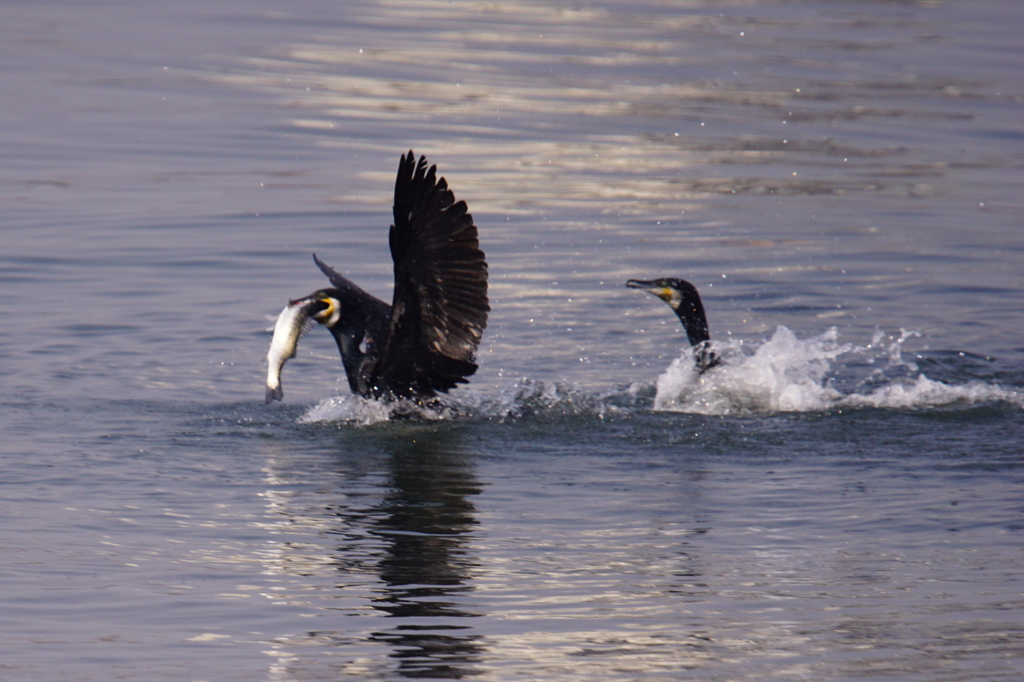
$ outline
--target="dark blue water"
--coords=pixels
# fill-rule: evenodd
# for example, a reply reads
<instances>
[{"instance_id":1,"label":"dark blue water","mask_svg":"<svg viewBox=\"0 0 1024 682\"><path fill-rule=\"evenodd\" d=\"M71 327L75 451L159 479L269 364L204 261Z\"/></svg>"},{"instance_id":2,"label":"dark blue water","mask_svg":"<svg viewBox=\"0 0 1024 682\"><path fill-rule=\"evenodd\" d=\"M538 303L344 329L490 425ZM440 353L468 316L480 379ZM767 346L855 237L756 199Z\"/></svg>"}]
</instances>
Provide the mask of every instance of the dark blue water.
<instances>
[{"instance_id":1,"label":"dark blue water","mask_svg":"<svg viewBox=\"0 0 1024 682\"><path fill-rule=\"evenodd\" d=\"M532 3L182 3L142 7L118 1L13 3L0 8L0 198L0 386L0 491L2 676L12 679L380 679L1019 680L1023 674L1024 320L1024 205L1020 198L1024 109L1020 3ZM384 407L349 396L332 339L313 330L284 370L285 404L263 406L268 314L324 284L311 252L385 299L393 277L386 237L397 157L409 148L428 155L475 216L490 266L492 314L473 381L420 420L391 421ZM623 287L626 278L685 277L700 288L723 365L698 378L679 323L658 299Z\"/></svg>"}]
</instances>

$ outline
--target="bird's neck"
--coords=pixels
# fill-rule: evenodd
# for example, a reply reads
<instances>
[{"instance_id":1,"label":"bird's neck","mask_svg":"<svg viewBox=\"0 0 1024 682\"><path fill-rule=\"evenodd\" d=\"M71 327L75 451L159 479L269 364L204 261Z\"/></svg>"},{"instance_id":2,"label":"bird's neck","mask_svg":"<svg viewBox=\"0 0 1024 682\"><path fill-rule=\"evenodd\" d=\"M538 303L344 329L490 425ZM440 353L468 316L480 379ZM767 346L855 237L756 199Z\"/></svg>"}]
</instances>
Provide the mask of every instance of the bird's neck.
<instances>
[{"instance_id":1,"label":"bird's neck","mask_svg":"<svg viewBox=\"0 0 1024 682\"><path fill-rule=\"evenodd\" d=\"M683 325L688 337L689 342L692 346L696 346L710 339L707 321L703 308L699 301L695 302L683 300L675 310Z\"/></svg>"},{"instance_id":2,"label":"bird's neck","mask_svg":"<svg viewBox=\"0 0 1024 682\"><path fill-rule=\"evenodd\" d=\"M351 391L355 394L364 394L361 378L365 375L365 366L370 358L364 350L365 325L350 322L329 328L338 346Z\"/></svg>"}]
</instances>

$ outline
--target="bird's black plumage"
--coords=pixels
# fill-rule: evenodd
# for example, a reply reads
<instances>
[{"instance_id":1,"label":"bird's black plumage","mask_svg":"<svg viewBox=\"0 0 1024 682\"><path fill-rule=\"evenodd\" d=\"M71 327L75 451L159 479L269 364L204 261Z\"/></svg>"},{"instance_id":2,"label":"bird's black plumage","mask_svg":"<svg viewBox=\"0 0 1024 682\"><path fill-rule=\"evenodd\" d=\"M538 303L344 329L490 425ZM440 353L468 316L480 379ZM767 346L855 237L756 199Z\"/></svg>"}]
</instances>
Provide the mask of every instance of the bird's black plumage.
<instances>
[{"instance_id":1,"label":"bird's black plumage","mask_svg":"<svg viewBox=\"0 0 1024 682\"><path fill-rule=\"evenodd\" d=\"M703 305L697 289L690 282L676 278L661 278L649 281L630 279L625 286L646 291L657 296L666 302L678 316L687 334L689 342L694 348L699 371L703 372L720 363L718 357L710 347L710 338L708 325Z\"/></svg>"},{"instance_id":2,"label":"bird's black plumage","mask_svg":"<svg viewBox=\"0 0 1024 682\"><path fill-rule=\"evenodd\" d=\"M391 306L371 295L314 256L314 260L333 285L292 303L311 301L323 302L311 317L327 327L336 340L352 392L361 396L387 399L404 398L415 399L432 397L465 382L478 368L473 358L488 320L487 265L478 241L478 231L464 201L456 201L444 178L437 178L436 166L427 167L425 156L416 160L412 151L402 156L397 175L394 198L394 222L389 231L389 243L394 265L395 282Z\"/></svg>"}]
</instances>

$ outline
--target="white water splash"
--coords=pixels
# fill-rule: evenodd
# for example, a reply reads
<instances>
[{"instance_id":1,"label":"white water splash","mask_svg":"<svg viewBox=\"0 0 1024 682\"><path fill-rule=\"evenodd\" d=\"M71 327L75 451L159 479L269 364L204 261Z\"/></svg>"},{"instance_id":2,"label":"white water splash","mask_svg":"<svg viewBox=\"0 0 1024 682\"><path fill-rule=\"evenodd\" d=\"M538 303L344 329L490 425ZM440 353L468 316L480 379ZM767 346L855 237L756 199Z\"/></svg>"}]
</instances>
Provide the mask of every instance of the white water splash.
<instances>
[{"instance_id":1,"label":"white water splash","mask_svg":"<svg viewBox=\"0 0 1024 682\"><path fill-rule=\"evenodd\" d=\"M725 414L768 411L803 411L819 409L838 398L839 394L829 386L826 377L832 360L849 348L837 344L838 333L833 329L813 340L801 341L788 329L780 327L769 341L760 346L751 356L743 356L741 346L723 347L720 353L724 363L699 376L690 352L674 361L658 379L654 410L693 412L705 414Z\"/></svg>"},{"instance_id":2,"label":"white water splash","mask_svg":"<svg viewBox=\"0 0 1024 682\"><path fill-rule=\"evenodd\" d=\"M913 379L884 386L866 394L853 394L843 397L837 404L842 407L869 407L898 409L938 407L960 403L968 405L1002 401L1024 407L1024 393L977 381L956 385L947 384L929 379L926 375L922 374Z\"/></svg>"},{"instance_id":3,"label":"white water splash","mask_svg":"<svg viewBox=\"0 0 1024 682\"><path fill-rule=\"evenodd\" d=\"M339 422L368 425L404 418L433 421L460 417L492 420L501 422L534 416L560 417L585 414L602 418L609 413L623 411L612 395L600 395L589 392L579 386L564 382L547 382L524 378L500 388L496 394L465 387L450 395L441 396L429 406L418 405L408 401L386 402L350 395L331 397L310 408L298 421L302 423Z\"/></svg>"},{"instance_id":4,"label":"white water splash","mask_svg":"<svg viewBox=\"0 0 1024 682\"><path fill-rule=\"evenodd\" d=\"M864 346L839 342L839 332L833 328L816 337L801 340L787 327L779 327L769 339L760 343L714 342L722 363L700 375L696 370L692 352L689 348L658 377L656 384L636 383L625 389L600 394L573 383L524 378L494 388L464 387L425 406L406 401L389 403L350 395L331 397L312 407L299 419L300 423L337 422L368 425L399 419L430 421L453 419L479 419L504 422L522 419L544 419L583 415L599 418L628 415L651 407L656 411L735 416L793 412L820 412L853 408L922 409L1004 402L1024 408L1024 392L979 380L948 383L926 376L915 363L919 356L906 359L903 346L919 334L905 331L895 334L878 333Z\"/></svg>"},{"instance_id":5,"label":"white water splash","mask_svg":"<svg viewBox=\"0 0 1024 682\"><path fill-rule=\"evenodd\" d=\"M789 328L779 327L771 338L749 351L746 343L717 344L716 349L724 362L701 375L697 373L692 355L689 349L658 377L654 410L719 415L823 411L848 407L871 407L897 409L940 407L961 403L972 404L1003 401L1024 407L1024 396L1021 392L976 380L961 384L948 384L934 380L917 371L916 365L903 359L903 344L918 334L905 331L893 338L878 332L867 346L840 344L834 328L816 337L800 340ZM841 375L850 375L854 368L872 368L851 390L844 392L837 387Z\"/></svg>"},{"instance_id":6,"label":"white water splash","mask_svg":"<svg viewBox=\"0 0 1024 682\"><path fill-rule=\"evenodd\" d=\"M355 395L345 395L328 398L309 409L298 419L298 423L340 422L357 424L366 426L396 419L410 418L431 421L445 419L453 415L450 409L443 404L427 407L407 401L384 402L380 400L363 398Z\"/></svg>"},{"instance_id":7,"label":"white water splash","mask_svg":"<svg viewBox=\"0 0 1024 682\"><path fill-rule=\"evenodd\" d=\"M533 416L562 417L580 415L592 415L602 419L609 414L621 412L622 408L613 398L615 394L597 394L575 384L567 382L552 382L523 378L502 388L496 396L472 391L461 391L457 398L462 411L484 418L503 421Z\"/></svg>"}]
</instances>

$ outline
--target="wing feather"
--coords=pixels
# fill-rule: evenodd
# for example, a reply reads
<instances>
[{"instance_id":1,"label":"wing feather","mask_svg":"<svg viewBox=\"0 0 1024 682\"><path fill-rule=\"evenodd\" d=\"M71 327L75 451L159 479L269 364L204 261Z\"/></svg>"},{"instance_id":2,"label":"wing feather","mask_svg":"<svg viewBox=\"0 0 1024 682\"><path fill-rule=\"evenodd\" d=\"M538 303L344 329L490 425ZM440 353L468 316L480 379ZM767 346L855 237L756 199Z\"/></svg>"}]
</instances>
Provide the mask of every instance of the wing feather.
<instances>
[{"instance_id":1,"label":"wing feather","mask_svg":"<svg viewBox=\"0 0 1024 682\"><path fill-rule=\"evenodd\" d=\"M456 201L444 178L436 178L436 165L428 167L424 156L417 161L412 151L402 157L396 181L394 204L394 224L390 227L389 242L395 268L395 285L388 338L371 375L371 383L397 396L433 395L438 391L446 392L477 371L474 356L488 319L487 268L484 254L479 246L478 231L464 201Z\"/></svg>"}]
</instances>

